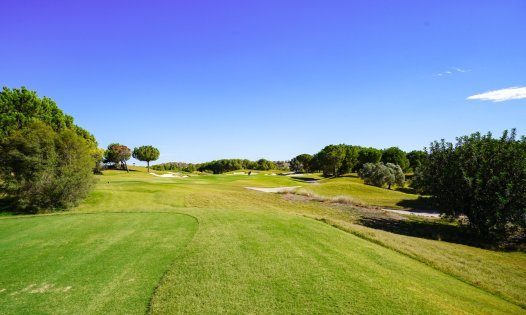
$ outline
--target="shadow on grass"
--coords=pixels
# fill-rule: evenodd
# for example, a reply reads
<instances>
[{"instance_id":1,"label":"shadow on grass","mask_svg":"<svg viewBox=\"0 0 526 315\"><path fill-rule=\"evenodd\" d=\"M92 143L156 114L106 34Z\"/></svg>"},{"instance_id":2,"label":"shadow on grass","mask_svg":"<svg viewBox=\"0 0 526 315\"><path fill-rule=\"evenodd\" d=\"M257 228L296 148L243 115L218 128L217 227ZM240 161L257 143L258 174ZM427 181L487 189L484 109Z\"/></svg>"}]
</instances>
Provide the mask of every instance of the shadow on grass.
<instances>
[{"instance_id":1,"label":"shadow on grass","mask_svg":"<svg viewBox=\"0 0 526 315\"><path fill-rule=\"evenodd\" d=\"M300 177L292 176L291 179L295 181L306 183L319 183L317 182L321 179L320 178L304 177Z\"/></svg>"},{"instance_id":2,"label":"shadow on grass","mask_svg":"<svg viewBox=\"0 0 526 315\"><path fill-rule=\"evenodd\" d=\"M410 209L415 211L422 210L430 211L435 209L433 204L429 198L423 197L420 196L418 199L408 199L402 200L396 203L396 205L402 207L406 209Z\"/></svg>"},{"instance_id":3,"label":"shadow on grass","mask_svg":"<svg viewBox=\"0 0 526 315\"><path fill-rule=\"evenodd\" d=\"M416 220L410 219L406 220L402 220L386 218L361 218L359 223L364 226L403 235L428 239L433 240L445 241L455 243L473 246L481 248L491 249L495 248L495 244L487 240L482 239L473 231L467 227L441 221L421 220Z\"/></svg>"},{"instance_id":4,"label":"shadow on grass","mask_svg":"<svg viewBox=\"0 0 526 315\"><path fill-rule=\"evenodd\" d=\"M13 204L13 202L11 199L4 197L5 198L0 198L0 216L8 216L12 215L25 214L25 213L18 212L14 210Z\"/></svg>"}]
</instances>

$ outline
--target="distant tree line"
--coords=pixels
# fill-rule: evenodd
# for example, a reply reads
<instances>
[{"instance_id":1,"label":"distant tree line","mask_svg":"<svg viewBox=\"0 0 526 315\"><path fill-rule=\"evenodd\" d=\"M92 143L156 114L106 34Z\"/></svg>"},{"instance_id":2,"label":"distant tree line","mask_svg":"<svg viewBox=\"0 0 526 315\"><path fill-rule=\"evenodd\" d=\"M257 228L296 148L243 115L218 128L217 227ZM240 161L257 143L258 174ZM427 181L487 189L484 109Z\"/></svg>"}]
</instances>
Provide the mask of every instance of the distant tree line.
<instances>
[{"instance_id":1,"label":"distant tree line","mask_svg":"<svg viewBox=\"0 0 526 315\"><path fill-rule=\"evenodd\" d=\"M40 99L35 91L28 91L25 87L12 89L4 87L0 95L0 197L9 202L9 208L14 211L35 213L42 210L63 209L75 205L88 194L94 184L93 169L98 163L101 154L94 136L86 130L74 124L73 117L63 113L52 99L45 97Z\"/></svg>"},{"instance_id":2,"label":"distant tree line","mask_svg":"<svg viewBox=\"0 0 526 315\"><path fill-rule=\"evenodd\" d=\"M374 148L371 148L343 144L329 145L314 155L306 154L301 154L290 160L290 170L297 172L322 172L326 176L340 176L352 172L358 172L365 164L370 163L375 164L380 162L384 164L389 163L399 166L404 172L412 172L420 165L425 156L425 152L416 150L407 153L397 147L393 147L382 150Z\"/></svg>"},{"instance_id":3,"label":"distant tree line","mask_svg":"<svg viewBox=\"0 0 526 315\"><path fill-rule=\"evenodd\" d=\"M203 163L196 163L196 164L180 162L172 162L157 164L152 166L152 169L160 171L173 171L196 172L194 171L203 172L207 172L215 174L221 174L227 172L244 169L249 170L288 170L289 162L285 161L275 161L275 162L264 159L260 159L256 161L251 161L247 159L222 159Z\"/></svg>"}]
</instances>

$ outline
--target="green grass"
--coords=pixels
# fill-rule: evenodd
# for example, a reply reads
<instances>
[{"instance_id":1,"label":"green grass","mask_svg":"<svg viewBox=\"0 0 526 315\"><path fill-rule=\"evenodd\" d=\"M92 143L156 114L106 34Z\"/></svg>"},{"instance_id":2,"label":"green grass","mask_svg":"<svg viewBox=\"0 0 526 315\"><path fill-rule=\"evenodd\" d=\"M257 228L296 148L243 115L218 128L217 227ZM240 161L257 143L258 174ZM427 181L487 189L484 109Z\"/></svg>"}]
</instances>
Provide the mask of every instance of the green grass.
<instances>
[{"instance_id":1,"label":"green grass","mask_svg":"<svg viewBox=\"0 0 526 315\"><path fill-rule=\"evenodd\" d=\"M289 186L319 187L319 194L340 195L355 191L348 183L365 186L352 178L323 180L319 185L306 184L284 176L211 175L186 178L159 178L148 175L136 168L136 172L107 171L99 180L96 190L81 205L65 215L5 218L0 220L0 253L9 252L9 260L0 259L0 284L11 289L0 292L0 307L14 313L23 305L31 305L31 312L58 313L63 312L100 313L141 313L149 309L153 313L342 313L524 314L526 302L526 254L495 252L467 246L394 234L357 225L364 216L387 216L380 211L364 212L346 205L335 205L246 190L246 186L270 187ZM73 286L67 292L9 295L15 290L44 283L59 288ZM138 267L137 275L148 279L134 289L119 285L129 268ZM100 243L109 242L102 256L90 257L98 247L91 240L91 234L99 234ZM96 286L95 291L104 293L99 301L88 293L88 284ZM58 246L45 246L36 240L53 240ZM96 268L105 275L95 279L90 268ZM410 197L402 196L384 202L393 204ZM85 285L87 292L67 298ZM31 265L34 255L40 258L38 268ZM119 303L127 295L133 296L133 302ZM68 261L56 263L59 256L72 257ZM112 244L111 240L125 234L121 241ZM101 265L93 262L104 260L108 263ZM16 249L28 247L28 253ZM131 253L122 258L118 253ZM35 272L44 266L43 273ZM72 219L73 223L60 223Z\"/></svg>"},{"instance_id":2,"label":"green grass","mask_svg":"<svg viewBox=\"0 0 526 315\"><path fill-rule=\"evenodd\" d=\"M152 294L163 274L177 256L181 253L196 231L197 223L195 219L186 215L171 213L125 213L119 214L103 213L99 214L74 214L8 218L0 219L0 251L2 256L0 262L0 302L2 314L35 314L39 313L56 314L100 314L115 313L144 314Z\"/></svg>"},{"instance_id":3,"label":"green grass","mask_svg":"<svg viewBox=\"0 0 526 315\"><path fill-rule=\"evenodd\" d=\"M399 190L391 190L363 184L363 180L354 175L344 177L327 179L320 180L320 185L311 185L306 188L312 191L323 196L329 196L346 195L351 196L357 200L370 205L395 209L406 208L426 209L430 207L424 200L419 199L419 196Z\"/></svg>"}]
</instances>

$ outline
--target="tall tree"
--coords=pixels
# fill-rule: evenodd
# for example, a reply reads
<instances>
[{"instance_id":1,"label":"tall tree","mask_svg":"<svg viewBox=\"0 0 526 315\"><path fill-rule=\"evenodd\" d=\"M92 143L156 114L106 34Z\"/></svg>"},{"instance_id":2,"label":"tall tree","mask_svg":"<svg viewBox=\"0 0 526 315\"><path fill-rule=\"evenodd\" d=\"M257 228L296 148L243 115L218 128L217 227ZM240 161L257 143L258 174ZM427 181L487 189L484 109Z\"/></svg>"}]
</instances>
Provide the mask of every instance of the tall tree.
<instances>
[{"instance_id":1,"label":"tall tree","mask_svg":"<svg viewBox=\"0 0 526 315\"><path fill-rule=\"evenodd\" d=\"M390 147L390 148L383 150L381 160L384 163L392 163L398 165L402 168L403 171L407 171L409 167L409 160L408 160L405 152L397 147Z\"/></svg>"},{"instance_id":2,"label":"tall tree","mask_svg":"<svg viewBox=\"0 0 526 315\"><path fill-rule=\"evenodd\" d=\"M296 172L309 172L310 170L310 164L312 160L312 155L308 154L301 154L291 159L290 164L290 170Z\"/></svg>"},{"instance_id":3,"label":"tall tree","mask_svg":"<svg viewBox=\"0 0 526 315\"><path fill-rule=\"evenodd\" d=\"M150 161L154 161L158 159L160 155L160 153L158 149L152 146L148 145L146 146L141 146L137 148L134 148L132 156L136 159L141 161L145 161L147 162L148 174L150 171Z\"/></svg>"},{"instance_id":4,"label":"tall tree","mask_svg":"<svg viewBox=\"0 0 526 315\"><path fill-rule=\"evenodd\" d=\"M109 144L105 153L105 158L104 163L114 163L115 165L120 164L121 168L129 172L126 161L129 160L132 154L131 150L127 146L117 143Z\"/></svg>"},{"instance_id":5,"label":"tall tree","mask_svg":"<svg viewBox=\"0 0 526 315\"><path fill-rule=\"evenodd\" d=\"M96 148L97 144L94 136L83 128L75 125L73 117L63 113L53 100L47 97L39 98L35 91L31 91L23 87L19 89L11 89L4 87L0 94L0 138L8 136L12 131L19 130L29 125L36 120L40 121L47 125L57 132L67 129L71 129L78 135L87 140L88 144Z\"/></svg>"},{"instance_id":6,"label":"tall tree","mask_svg":"<svg viewBox=\"0 0 526 315\"><path fill-rule=\"evenodd\" d=\"M335 176L339 176L339 171L346 157L347 149L345 145L328 145L321 150L317 155L317 158L323 171L324 175L328 176L330 175Z\"/></svg>"},{"instance_id":7,"label":"tall tree","mask_svg":"<svg viewBox=\"0 0 526 315\"><path fill-rule=\"evenodd\" d=\"M373 163L373 164L377 163L381 161L382 153L382 151L375 148L360 148L360 150L358 153L358 162L354 170L358 170L362 168L364 164L369 163Z\"/></svg>"},{"instance_id":8,"label":"tall tree","mask_svg":"<svg viewBox=\"0 0 526 315\"><path fill-rule=\"evenodd\" d=\"M422 163L425 159L427 155L426 151L414 150L406 154L409 161L409 170L414 172L416 171L418 167L420 167Z\"/></svg>"}]
</instances>

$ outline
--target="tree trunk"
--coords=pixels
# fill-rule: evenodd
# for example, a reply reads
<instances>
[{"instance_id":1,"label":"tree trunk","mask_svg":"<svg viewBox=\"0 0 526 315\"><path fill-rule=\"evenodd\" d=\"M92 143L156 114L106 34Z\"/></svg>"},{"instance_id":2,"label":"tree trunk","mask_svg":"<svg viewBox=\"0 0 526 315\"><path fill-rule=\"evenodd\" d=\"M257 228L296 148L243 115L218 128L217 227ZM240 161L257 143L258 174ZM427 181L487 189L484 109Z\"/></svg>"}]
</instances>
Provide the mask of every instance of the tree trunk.
<instances>
[{"instance_id":1,"label":"tree trunk","mask_svg":"<svg viewBox=\"0 0 526 315\"><path fill-rule=\"evenodd\" d=\"M147 161L147 168L149 174L150 172L149 161Z\"/></svg>"}]
</instances>

